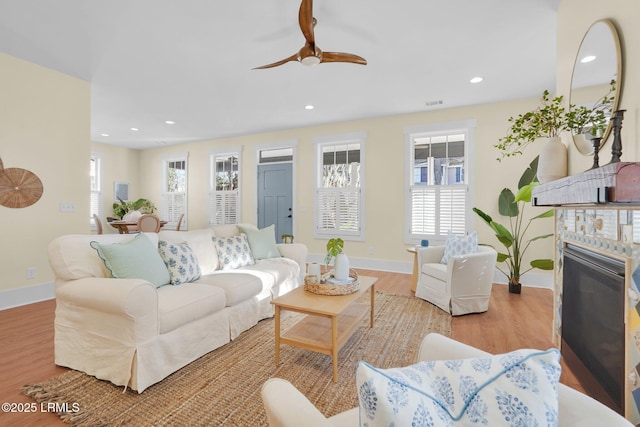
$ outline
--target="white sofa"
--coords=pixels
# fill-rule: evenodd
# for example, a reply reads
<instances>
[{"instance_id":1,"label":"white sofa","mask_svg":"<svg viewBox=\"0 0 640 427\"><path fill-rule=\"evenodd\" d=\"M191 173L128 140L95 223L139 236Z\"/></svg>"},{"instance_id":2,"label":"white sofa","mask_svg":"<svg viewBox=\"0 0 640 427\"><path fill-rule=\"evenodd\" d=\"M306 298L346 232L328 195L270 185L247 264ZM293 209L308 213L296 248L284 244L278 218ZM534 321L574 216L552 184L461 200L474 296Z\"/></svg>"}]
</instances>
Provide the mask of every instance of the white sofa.
<instances>
[{"instance_id":1,"label":"white sofa","mask_svg":"<svg viewBox=\"0 0 640 427\"><path fill-rule=\"evenodd\" d=\"M301 393L288 381L278 378L271 378L264 384L261 393L270 427L352 427L359 426L359 411L357 407L331 417L327 418ZM606 406L588 396L560 383L558 389L559 400L558 413L558 427L633 427L633 424ZM446 360L485 357L488 353L435 333L431 333L424 338L418 353L417 361Z\"/></svg>"},{"instance_id":2,"label":"white sofa","mask_svg":"<svg viewBox=\"0 0 640 427\"><path fill-rule=\"evenodd\" d=\"M467 314L484 312L488 309L497 257L497 253L493 248L486 246L479 246L477 252L449 257L447 264L440 263L445 251L445 246L433 246L417 248L419 276L415 296L428 301L454 316Z\"/></svg>"},{"instance_id":3,"label":"white sofa","mask_svg":"<svg viewBox=\"0 0 640 427\"><path fill-rule=\"evenodd\" d=\"M277 248L282 257L262 259L254 264L222 272L213 238L239 235L239 229L234 225L187 231L164 231L144 234L157 249L159 239L176 244L187 242L196 258L202 276L195 282L157 287L148 281L135 278L113 278L95 249L89 245L93 241L106 245L131 241L135 235L104 234L100 235L67 235L56 238L49 246L49 260L55 276L56 307L55 316L55 363L140 392L208 352L229 342L261 320L273 315L272 299L287 292L302 283L308 249L302 244L278 244Z\"/></svg>"}]
</instances>

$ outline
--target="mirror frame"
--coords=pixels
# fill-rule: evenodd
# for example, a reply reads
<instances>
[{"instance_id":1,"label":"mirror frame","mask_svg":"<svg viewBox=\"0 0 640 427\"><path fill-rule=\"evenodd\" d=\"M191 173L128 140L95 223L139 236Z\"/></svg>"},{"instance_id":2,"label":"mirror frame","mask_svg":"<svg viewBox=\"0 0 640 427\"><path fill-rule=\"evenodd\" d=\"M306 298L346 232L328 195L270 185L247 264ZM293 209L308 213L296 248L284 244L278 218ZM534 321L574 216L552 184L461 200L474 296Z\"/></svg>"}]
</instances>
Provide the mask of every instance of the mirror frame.
<instances>
[{"instance_id":1,"label":"mirror frame","mask_svg":"<svg viewBox=\"0 0 640 427\"><path fill-rule=\"evenodd\" d=\"M569 101L571 106L571 99L574 90L573 86L576 68L581 57L580 52L589 33L597 24L606 24L611 33L615 47L617 60L616 69L616 73L617 79L613 99L612 113L618 109L620 97L622 92L623 77L622 74L622 65L623 61L620 41L618 32L613 22L609 19L602 19L593 23L586 32L583 37L577 52L572 73ZM591 145L586 151L583 147L583 144L579 143L575 134L571 132L574 144L579 152L584 155L589 156L594 154L594 149ZM604 146L612 130L612 120L610 119L604 132L600 144L600 149Z\"/></svg>"}]
</instances>

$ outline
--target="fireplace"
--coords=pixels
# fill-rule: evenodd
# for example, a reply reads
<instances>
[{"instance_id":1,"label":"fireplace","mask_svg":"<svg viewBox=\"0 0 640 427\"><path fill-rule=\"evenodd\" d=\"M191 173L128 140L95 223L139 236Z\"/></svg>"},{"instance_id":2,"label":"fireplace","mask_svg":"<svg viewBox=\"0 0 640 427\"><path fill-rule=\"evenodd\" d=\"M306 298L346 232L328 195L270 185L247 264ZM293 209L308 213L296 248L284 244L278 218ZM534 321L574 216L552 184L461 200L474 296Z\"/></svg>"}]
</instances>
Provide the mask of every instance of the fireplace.
<instances>
[{"instance_id":1,"label":"fireplace","mask_svg":"<svg viewBox=\"0 0 640 427\"><path fill-rule=\"evenodd\" d=\"M625 266L623 262L568 243L563 252L563 282L561 335L562 339L561 350L565 362L590 394L619 413L624 415L625 343L624 299L625 291Z\"/></svg>"}]
</instances>

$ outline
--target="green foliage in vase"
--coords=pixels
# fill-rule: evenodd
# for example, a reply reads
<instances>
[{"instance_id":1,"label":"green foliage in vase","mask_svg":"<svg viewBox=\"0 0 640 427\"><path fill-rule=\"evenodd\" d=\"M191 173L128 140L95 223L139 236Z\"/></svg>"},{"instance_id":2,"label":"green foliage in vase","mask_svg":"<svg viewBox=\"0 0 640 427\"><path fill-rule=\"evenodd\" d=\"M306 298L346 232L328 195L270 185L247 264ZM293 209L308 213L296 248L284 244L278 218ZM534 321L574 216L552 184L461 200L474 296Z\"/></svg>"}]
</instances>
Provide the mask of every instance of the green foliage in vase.
<instances>
[{"instance_id":1,"label":"green foliage in vase","mask_svg":"<svg viewBox=\"0 0 640 427\"><path fill-rule=\"evenodd\" d=\"M587 139L604 136L605 131L611 118L614 101L614 96L616 88L616 79L610 81L609 92L601 98L597 100L591 108L584 106L577 107L573 105L570 106L570 112L567 114L569 119L571 131L575 134L584 134Z\"/></svg>"},{"instance_id":2,"label":"green foliage in vase","mask_svg":"<svg viewBox=\"0 0 640 427\"><path fill-rule=\"evenodd\" d=\"M157 209L153 203L147 199L141 198L134 201L124 201L118 197L118 202L113 204L113 214L121 219L130 211L136 210L144 214L151 214L155 213Z\"/></svg>"},{"instance_id":3,"label":"green foliage in vase","mask_svg":"<svg viewBox=\"0 0 640 427\"><path fill-rule=\"evenodd\" d=\"M327 251L325 258L325 265L327 266L331 263L332 259L336 257L339 254L343 252L344 244L343 239L339 238L331 238L327 243L326 247Z\"/></svg>"}]
</instances>

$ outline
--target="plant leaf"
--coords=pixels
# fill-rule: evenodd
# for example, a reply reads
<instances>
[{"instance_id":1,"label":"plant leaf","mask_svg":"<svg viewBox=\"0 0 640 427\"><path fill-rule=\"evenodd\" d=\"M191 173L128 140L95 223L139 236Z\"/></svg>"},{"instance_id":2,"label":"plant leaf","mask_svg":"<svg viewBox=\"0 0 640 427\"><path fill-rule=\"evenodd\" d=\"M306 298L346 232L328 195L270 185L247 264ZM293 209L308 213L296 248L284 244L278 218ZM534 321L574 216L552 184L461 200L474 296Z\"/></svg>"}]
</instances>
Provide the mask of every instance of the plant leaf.
<instances>
[{"instance_id":1,"label":"plant leaf","mask_svg":"<svg viewBox=\"0 0 640 427\"><path fill-rule=\"evenodd\" d=\"M540 218L544 218L551 217L554 215L554 209L549 209L551 210L546 211L541 214L536 216L531 219L532 220Z\"/></svg>"},{"instance_id":2,"label":"plant leaf","mask_svg":"<svg viewBox=\"0 0 640 427\"><path fill-rule=\"evenodd\" d=\"M510 255L502 253L498 253L497 258L497 262L503 262L511 257L510 256Z\"/></svg>"},{"instance_id":3,"label":"plant leaf","mask_svg":"<svg viewBox=\"0 0 640 427\"><path fill-rule=\"evenodd\" d=\"M490 225L490 224L493 220L490 216L479 209L474 207L472 210L481 218L488 224Z\"/></svg>"},{"instance_id":4,"label":"plant leaf","mask_svg":"<svg viewBox=\"0 0 640 427\"><path fill-rule=\"evenodd\" d=\"M515 198L513 193L509 188L504 188L501 192L498 200L499 206L499 212L502 216L511 217L516 217L519 213L519 209L517 203L514 202Z\"/></svg>"},{"instance_id":5,"label":"plant leaf","mask_svg":"<svg viewBox=\"0 0 640 427\"><path fill-rule=\"evenodd\" d=\"M549 259L537 259L530 262L531 267L536 268L543 270L553 270L554 266L554 264L553 260Z\"/></svg>"},{"instance_id":6,"label":"plant leaf","mask_svg":"<svg viewBox=\"0 0 640 427\"><path fill-rule=\"evenodd\" d=\"M533 241L543 239L550 237L551 237L555 234L552 233L550 234L548 234L535 237L530 239L530 241Z\"/></svg>"},{"instance_id":7,"label":"plant leaf","mask_svg":"<svg viewBox=\"0 0 640 427\"><path fill-rule=\"evenodd\" d=\"M537 176L538 164L539 156L536 156L522 175L518 184L518 190L524 186L533 182L537 182Z\"/></svg>"},{"instance_id":8,"label":"plant leaf","mask_svg":"<svg viewBox=\"0 0 640 427\"><path fill-rule=\"evenodd\" d=\"M515 197L515 202L519 202L522 201L528 203L531 201L533 188L539 185L539 183L537 182L533 182L531 183L526 185L519 189L519 190Z\"/></svg>"}]
</instances>

